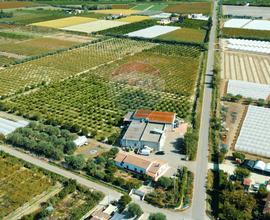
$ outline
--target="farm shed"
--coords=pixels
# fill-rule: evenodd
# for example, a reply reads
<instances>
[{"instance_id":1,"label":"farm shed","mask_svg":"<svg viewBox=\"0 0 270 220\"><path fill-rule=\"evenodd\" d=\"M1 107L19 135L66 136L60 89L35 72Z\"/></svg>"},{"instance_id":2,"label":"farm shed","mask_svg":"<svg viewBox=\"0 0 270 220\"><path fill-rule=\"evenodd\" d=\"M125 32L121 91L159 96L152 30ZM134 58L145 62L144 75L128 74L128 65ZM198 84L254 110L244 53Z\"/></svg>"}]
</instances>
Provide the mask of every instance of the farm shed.
<instances>
[{"instance_id":1,"label":"farm shed","mask_svg":"<svg viewBox=\"0 0 270 220\"><path fill-rule=\"evenodd\" d=\"M124 118L124 122L128 122L130 123L126 132L121 140L121 146L125 147L140 148L147 146L157 151L161 150L163 148L165 140L165 130L174 128L174 124L176 119L176 114L172 112L162 112L140 109L132 113L132 112L127 113Z\"/></svg>"},{"instance_id":2,"label":"farm shed","mask_svg":"<svg viewBox=\"0 0 270 220\"><path fill-rule=\"evenodd\" d=\"M147 146L157 151L161 150L164 144L165 140L165 136L164 132L165 126L164 124L145 122L136 121L132 121L124 135L122 139L121 140L121 146L126 147L138 148L142 148L145 146Z\"/></svg>"},{"instance_id":3,"label":"farm shed","mask_svg":"<svg viewBox=\"0 0 270 220\"><path fill-rule=\"evenodd\" d=\"M3 118L0 118L0 133L4 134L5 136L13 132L14 131L18 128L27 126L29 123L27 121L19 120L20 121L11 120Z\"/></svg>"},{"instance_id":4,"label":"farm shed","mask_svg":"<svg viewBox=\"0 0 270 220\"><path fill-rule=\"evenodd\" d=\"M235 147L236 150L245 152L266 157L270 157L270 120L270 109L268 108L254 106L250 105L241 128L240 134L237 140Z\"/></svg>"},{"instance_id":5,"label":"farm shed","mask_svg":"<svg viewBox=\"0 0 270 220\"><path fill-rule=\"evenodd\" d=\"M169 26L156 25L151 27L146 28L136 31L132 32L127 34L127 36L132 37L151 38L153 38L170 32L174 31L181 28L180 27L170 26Z\"/></svg>"},{"instance_id":6,"label":"farm shed","mask_svg":"<svg viewBox=\"0 0 270 220\"><path fill-rule=\"evenodd\" d=\"M234 95L240 95L246 98L258 99L262 99L266 100L270 95L270 85L266 84L260 84L256 83L248 82L237 80L229 80L228 82L227 93Z\"/></svg>"},{"instance_id":7,"label":"farm shed","mask_svg":"<svg viewBox=\"0 0 270 220\"><path fill-rule=\"evenodd\" d=\"M87 141L88 141L86 136L79 136L78 138L73 141L77 147L80 147L87 143Z\"/></svg>"},{"instance_id":8,"label":"farm shed","mask_svg":"<svg viewBox=\"0 0 270 220\"><path fill-rule=\"evenodd\" d=\"M115 160L116 165L119 167L130 170L131 171L142 174L146 174L151 177L153 178L153 180L157 181L159 177L161 177L168 169L169 168L168 163L165 162L160 160L151 160L147 158L147 159L143 157L123 152L119 152L116 157Z\"/></svg>"}]
</instances>

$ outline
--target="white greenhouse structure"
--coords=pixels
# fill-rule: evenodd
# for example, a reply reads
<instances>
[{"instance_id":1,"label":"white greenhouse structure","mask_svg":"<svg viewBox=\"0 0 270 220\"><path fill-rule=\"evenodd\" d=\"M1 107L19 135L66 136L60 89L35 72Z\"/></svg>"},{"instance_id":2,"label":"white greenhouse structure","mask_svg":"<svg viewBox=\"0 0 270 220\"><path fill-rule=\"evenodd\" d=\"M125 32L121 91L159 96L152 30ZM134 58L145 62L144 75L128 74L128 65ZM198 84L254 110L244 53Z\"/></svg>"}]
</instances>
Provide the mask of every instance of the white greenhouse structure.
<instances>
[{"instance_id":1,"label":"white greenhouse structure","mask_svg":"<svg viewBox=\"0 0 270 220\"><path fill-rule=\"evenodd\" d=\"M240 134L237 140L235 147L236 151L241 151L256 155L258 155L270 158L270 108L259 107L250 105L249 107L241 129Z\"/></svg>"},{"instance_id":2,"label":"white greenhouse structure","mask_svg":"<svg viewBox=\"0 0 270 220\"><path fill-rule=\"evenodd\" d=\"M258 99L262 99L266 100L270 95L270 85L266 84L261 84L250 82L243 81L237 80L229 80L228 83L227 89L227 93L234 95L240 95L246 98Z\"/></svg>"}]
</instances>

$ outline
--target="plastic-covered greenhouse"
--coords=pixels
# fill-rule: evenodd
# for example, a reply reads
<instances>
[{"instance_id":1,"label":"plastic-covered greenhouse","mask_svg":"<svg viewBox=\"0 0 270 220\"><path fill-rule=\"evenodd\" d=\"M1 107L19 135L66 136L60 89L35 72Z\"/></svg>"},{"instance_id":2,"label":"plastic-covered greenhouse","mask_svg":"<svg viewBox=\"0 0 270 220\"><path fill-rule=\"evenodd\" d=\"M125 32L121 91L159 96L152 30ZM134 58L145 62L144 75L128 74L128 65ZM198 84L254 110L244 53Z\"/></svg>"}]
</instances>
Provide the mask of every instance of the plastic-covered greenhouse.
<instances>
[{"instance_id":1,"label":"plastic-covered greenhouse","mask_svg":"<svg viewBox=\"0 0 270 220\"><path fill-rule=\"evenodd\" d=\"M236 150L245 152L266 157L270 157L270 108L266 108L254 106L249 105L249 107L241 129L240 134L237 140L235 147Z\"/></svg>"},{"instance_id":2,"label":"plastic-covered greenhouse","mask_svg":"<svg viewBox=\"0 0 270 220\"><path fill-rule=\"evenodd\" d=\"M229 93L233 95L240 95L246 98L258 99L262 99L266 100L269 97L270 93L270 85L266 84L260 84L256 83L248 82L237 80L229 80L227 89L227 93Z\"/></svg>"}]
</instances>

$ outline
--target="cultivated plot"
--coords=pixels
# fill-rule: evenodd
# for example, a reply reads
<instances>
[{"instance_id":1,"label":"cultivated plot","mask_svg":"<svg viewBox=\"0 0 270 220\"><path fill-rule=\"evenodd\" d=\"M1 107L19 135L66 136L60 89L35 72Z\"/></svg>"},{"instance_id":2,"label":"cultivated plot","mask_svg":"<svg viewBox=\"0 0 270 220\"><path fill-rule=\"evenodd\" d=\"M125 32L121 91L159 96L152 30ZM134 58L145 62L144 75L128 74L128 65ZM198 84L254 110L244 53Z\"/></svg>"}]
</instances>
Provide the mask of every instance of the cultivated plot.
<instances>
[{"instance_id":1,"label":"cultivated plot","mask_svg":"<svg viewBox=\"0 0 270 220\"><path fill-rule=\"evenodd\" d=\"M230 19L224 23L224 28L241 28L245 29L260 30L264 30L269 31L270 29L270 21L266 20L260 20L242 19Z\"/></svg>"},{"instance_id":2,"label":"cultivated plot","mask_svg":"<svg viewBox=\"0 0 270 220\"><path fill-rule=\"evenodd\" d=\"M95 21L78 25L70 26L62 28L61 29L63 30L79 32L89 33L96 32L120 26L127 24L129 23L127 22L116 21L108 20L97 20L99 21Z\"/></svg>"},{"instance_id":3,"label":"cultivated plot","mask_svg":"<svg viewBox=\"0 0 270 220\"><path fill-rule=\"evenodd\" d=\"M94 11L97 13L104 14L117 14L128 15L135 14L140 12L139 10L127 9L108 9L106 10L98 10Z\"/></svg>"},{"instance_id":4,"label":"cultivated plot","mask_svg":"<svg viewBox=\"0 0 270 220\"><path fill-rule=\"evenodd\" d=\"M224 23L224 27L227 28L242 28L248 23L252 21L251 19L231 19L229 20Z\"/></svg>"},{"instance_id":5,"label":"cultivated plot","mask_svg":"<svg viewBox=\"0 0 270 220\"><path fill-rule=\"evenodd\" d=\"M187 14L195 13L210 14L211 12L211 2L183 2L181 3L168 5L163 11L166 12L174 13Z\"/></svg>"},{"instance_id":6,"label":"cultivated plot","mask_svg":"<svg viewBox=\"0 0 270 220\"><path fill-rule=\"evenodd\" d=\"M148 16L127 16L129 17L122 18L117 20L117 21L124 22L132 23L134 22L138 22L150 19L150 17Z\"/></svg>"},{"instance_id":7,"label":"cultivated plot","mask_svg":"<svg viewBox=\"0 0 270 220\"><path fill-rule=\"evenodd\" d=\"M159 39L171 41L181 41L192 42L201 43L204 41L205 35L206 34L204 30L199 29L185 28L180 28L182 29L178 29L167 34L161 35L158 37L157 38Z\"/></svg>"},{"instance_id":8,"label":"cultivated plot","mask_svg":"<svg viewBox=\"0 0 270 220\"><path fill-rule=\"evenodd\" d=\"M22 96L15 98L9 99L6 104L16 111L29 115L38 115L43 119L53 118L60 125L68 123L84 127L94 133L98 133L98 137L102 139L113 134L118 130L117 126L121 120L122 116L128 111L133 111L139 108L153 109L155 110L176 112L179 117L185 118L189 116L191 111L191 105L200 62L201 52L199 48L183 46L158 45L135 55L101 66L72 79L66 80L41 89L28 95Z\"/></svg>"},{"instance_id":9,"label":"cultivated plot","mask_svg":"<svg viewBox=\"0 0 270 220\"><path fill-rule=\"evenodd\" d=\"M227 15L242 16L249 16L258 17L262 17L265 19L270 19L270 7L260 7L248 6L250 7L242 6L224 5L222 6L223 10L223 15Z\"/></svg>"},{"instance_id":10,"label":"cultivated plot","mask_svg":"<svg viewBox=\"0 0 270 220\"><path fill-rule=\"evenodd\" d=\"M2 45L1 46L0 51L2 51L16 54L21 55L31 56L49 52L57 50L71 47L80 43L67 40L63 40L52 38L40 38L36 39L33 39L24 41L20 41L15 43L9 43Z\"/></svg>"},{"instance_id":11,"label":"cultivated plot","mask_svg":"<svg viewBox=\"0 0 270 220\"><path fill-rule=\"evenodd\" d=\"M92 22L98 20L94 18L82 17L77 17L73 16L73 17L64 18L53 20L41 22L33 23L30 25L35 26L45 27L54 28L61 28L69 26L75 25Z\"/></svg>"},{"instance_id":12,"label":"cultivated plot","mask_svg":"<svg viewBox=\"0 0 270 220\"><path fill-rule=\"evenodd\" d=\"M2 154L0 157L0 183L1 181L0 188L1 195L0 206L0 219L1 219L10 214L18 208L25 204L26 202L30 202L36 196L41 194L48 189L52 185L52 181L42 173L38 171L34 171L24 167L18 160L10 157L6 157Z\"/></svg>"},{"instance_id":13,"label":"cultivated plot","mask_svg":"<svg viewBox=\"0 0 270 220\"><path fill-rule=\"evenodd\" d=\"M246 53L224 51L222 55L222 67L221 76L223 79L227 79L240 80L251 82L265 84L270 84L270 56L266 56Z\"/></svg>"},{"instance_id":14,"label":"cultivated plot","mask_svg":"<svg viewBox=\"0 0 270 220\"><path fill-rule=\"evenodd\" d=\"M155 44L144 42L138 42L133 40L121 39L112 39L93 44L83 47L45 57L0 70L0 80L1 84L0 91L0 96L6 95L27 87L46 82L58 81L95 67L121 58L127 54L140 52L144 49L153 47Z\"/></svg>"},{"instance_id":15,"label":"cultivated plot","mask_svg":"<svg viewBox=\"0 0 270 220\"><path fill-rule=\"evenodd\" d=\"M152 38L174 31L181 28L180 27L168 26L167 26L156 25L151 27L143 29L133 32L127 34L127 36L132 37Z\"/></svg>"}]
</instances>

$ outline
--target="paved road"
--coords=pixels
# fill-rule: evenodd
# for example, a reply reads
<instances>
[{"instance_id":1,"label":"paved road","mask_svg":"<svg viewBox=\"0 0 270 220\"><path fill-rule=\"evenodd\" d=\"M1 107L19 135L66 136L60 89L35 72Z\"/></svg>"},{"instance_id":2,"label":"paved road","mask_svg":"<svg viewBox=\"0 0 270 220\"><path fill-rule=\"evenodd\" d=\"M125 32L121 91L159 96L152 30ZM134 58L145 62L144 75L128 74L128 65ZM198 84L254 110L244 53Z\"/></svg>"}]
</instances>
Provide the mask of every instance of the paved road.
<instances>
[{"instance_id":1,"label":"paved road","mask_svg":"<svg viewBox=\"0 0 270 220\"><path fill-rule=\"evenodd\" d=\"M51 165L46 162L31 156L25 153L23 153L14 149L10 147L4 146L0 146L0 150L5 152L11 155L26 161L37 166L55 173L70 179L75 179L78 183L87 187L90 188L103 192L107 197L108 195L108 199L111 200L119 199L121 195L122 194L114 190L86 179L79 176L71 172L56 166Z\"/></svg>"},{"instance_id":2,"label":"paved road","mask_svg":"<svg viewBox=\"0 0 270 220\"><path fill-rule=\"evenodd\" d=\"M61 168L51 165L46 162L34 157L27 154L19 151L11 147L3 146L0 145L0 151L3 151L11 155L26 161L35 165L42 168L58 174L63 176L67 178L74 179L80 184L92 189L98 190L102 192L106 195L104 202L108 202L117 199L119 199L121 195L122 194L110 188L103 186L91 181L81 177L71 172ZM133 201L137 203L142 207L143 211L147 214L153 213L160 212L164 213L167 217L168 220L190 220L192 219L190 215L186 213L173 211L172 210L160 209L149 204L148 204L144 201L133 199Z\"/></svg>"},{"instance_id":3,"label":"paved road","mask_svg":"<svg viewBox=\"0 0 270 220\"><path fill-rule=\"evenodd\" d=\"M195 220L200 220L207 219L206 212L206 190L205 185L207 176L208 164L208 137L210 117L211 100L212 94L212 89L209 85L212 80L214 61L214 47L215 43L216 21L216 1L213 10L213 22L212 29L210 33L209 43L209 47L207 65L205 81L205 87L203 97L202 115L201 120L201 124L199 133L199 137L197 157L195 172L195 174L193 200L191 211L192 218Z\"/></svg>"}]
</instances>

